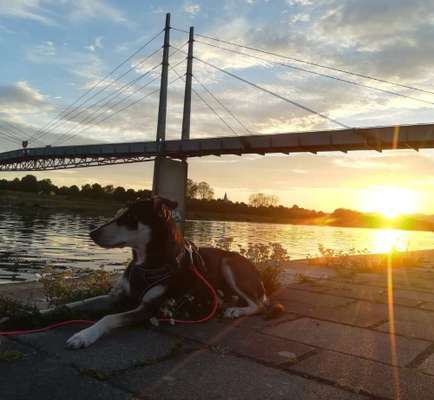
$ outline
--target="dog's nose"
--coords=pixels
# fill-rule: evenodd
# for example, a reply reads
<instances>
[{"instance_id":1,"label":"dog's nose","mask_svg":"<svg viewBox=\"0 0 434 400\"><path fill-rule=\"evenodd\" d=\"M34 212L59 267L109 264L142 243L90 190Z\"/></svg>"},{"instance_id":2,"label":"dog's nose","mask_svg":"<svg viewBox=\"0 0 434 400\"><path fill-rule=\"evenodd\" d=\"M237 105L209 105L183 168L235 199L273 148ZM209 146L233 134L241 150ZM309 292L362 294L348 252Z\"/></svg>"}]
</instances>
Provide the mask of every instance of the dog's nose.
<instances>
[{"instance_id":1,"label":"dog's nose","mask_svg":"<svg viewBox=\"0 0 434 400\"><path fill-rule=\"evenodd\" d=\"M89 235L92 240L95 241L98 234L97 231L97 229L93 229L95 230L90 231Z\"/></svg>"}]
</instances>

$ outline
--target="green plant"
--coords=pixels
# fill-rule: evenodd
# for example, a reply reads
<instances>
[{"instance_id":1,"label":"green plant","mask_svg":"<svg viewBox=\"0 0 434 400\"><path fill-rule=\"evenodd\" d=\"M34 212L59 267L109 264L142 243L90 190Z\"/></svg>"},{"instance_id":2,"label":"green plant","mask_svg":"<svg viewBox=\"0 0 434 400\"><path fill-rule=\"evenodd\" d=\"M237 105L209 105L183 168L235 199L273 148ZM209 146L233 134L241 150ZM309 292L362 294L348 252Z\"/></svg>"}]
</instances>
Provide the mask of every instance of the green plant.
<instances>
[{"instance_id":1,"label":"green plant","mask_svg":"<svg viewBox=\"0 0 434 400\"><path fill-rule=\"evenodd\" d=\"M2 324L2 328L30 326L38 325L41 320L41 315L39 311L36 307L20 303L14 299L4 296L0 296L0 319L5 321Z\"/></svg>"},{"instance_id":2,"label":"green plant","mask_svg":"<svg viewBox=\"0 0 434 400\"><path fill-rule=\"evenodd\" d=\"M253 262L256 266L260 274L267 294L270 294L281 287L281 275L290 259L286 249L279 243L248 243L247 248L246 248L239 244L239 253ZM214 245L225 250L230 251L232 247L234 239L230 237L226 237L214 242Z\"/></svg>"},{"instance_id":3,"label":"green plant","mask_svg":"<svg viewBox=\"0 0 434 400\"><path fill-rule=\"evenodd\" d=\"M410 268L420 266L422 261L421 257L415 253L404 251L400 251L393 247L389 253L379 254L372 254L366 249L360 250L353 248L346 250L337 250L326 247L320 244L319 249L320 257L315 257L309 256L307 260L310 264L332 268L336 269L341 274L351 275L360 272L377 272L385 269L390 266L394 268L405 267Z\"/></svg>"},{"instance_id":4,"label":"green plant","mask_svg":"<svg viewBox=\"0 0 434 400\"><path fill-rule=\"evenodd\" d=\"M41 281L43 285L45 295L50 304L55 305L59 305L92 297L108 293L112 287L111 280L111 273L102 269L85 271L76 269L70 269L59 271L49 267L43 271Z\"/></svg>"},{"instance_id":5,"label":"green plant","mask_svg":"<svg viewBox=\"0 0 434 400\"><path fill-rule=\"evenodd\" d=\"M24 354L22 352L9 350L10 351L4 351L0 352L0 362L11 362L19 360L23 358L24 356Z\"/></svg>"}]
</instances>

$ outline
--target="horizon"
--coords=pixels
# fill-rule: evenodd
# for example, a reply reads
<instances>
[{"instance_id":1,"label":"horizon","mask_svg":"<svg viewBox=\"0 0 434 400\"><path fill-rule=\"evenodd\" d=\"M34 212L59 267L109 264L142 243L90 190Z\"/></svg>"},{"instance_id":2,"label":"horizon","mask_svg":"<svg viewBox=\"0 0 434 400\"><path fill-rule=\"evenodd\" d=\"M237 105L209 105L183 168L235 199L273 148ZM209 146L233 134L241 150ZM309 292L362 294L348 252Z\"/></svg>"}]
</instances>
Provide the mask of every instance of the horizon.
<instances>
[{"instance_id":1,"label":"horizon","mask_svg":"<svg viewBox=\"0 0 434 400\"><path fill-rule=\"evenodd\" d=\"M0 84L0 125L10 122L29 132L35 132L48 123L66 104L70 104L116 65L163 27L165 12L172 12L172 26L187 29L191 24L201 33L303 59L318 62L432 91L434 52L430 41L425 40L434 29L434 6L420 0L395 6L392 11L383 1L367 1L357 5L335 1L316 3L309 0L256 1L252 0L225 2L220 6L208 1L179 2L169 1L148 2L126 1L121 5L111 1L95 0L66 1L57 3L48 1L15 1L0 8L0 39L8 56L3 60ZM434 150L396 150L380 153L369 151L320 154L223 156L189 160L189 178L210 183L219 199L227 192L230 200L247 202L250 194L260 192L277 195L281 204L289 207L296 204L305 208L330 212L338 208L381 213L392 218L406 213L434 215ZM432 106L367 90L277 67L264 66L259 62L237 57L196 43L195 50L200 56L229 70L258 81L351 126L362 126L432 122ZM252 91L195 63L194 71L246 124L251 131L262 133L334 128L331 124ZM49 178L57 185L82 185L95 182L139 189L150 189L152 179L152 163L33 173L38 179ZM78 137L75 142L153 140L155 136L157 98L153 97L137 107L101 126L90 126L85 137ZM224 126L193 97L192 112L192 137L223 136L229 134ZM180 82L169 90L168 119L168 139L180 138L183 86ZM172 30L172 43L179 47L186 37ZM29 173L0 173L0 178L12 179ZM0 141L0 151L6 151L14 148L9 142ZM434 95L424 94L416 97L434 102ZM48 140L56 140L61 131L48 134ZM406 89L398 92L413 96L413 92ZM427 20L421 24L419 16L423 12ZM378 88L391 89L390 85L378 84ZM153 46L161 46L161 37Z\"/></svg>"}]
</instances>

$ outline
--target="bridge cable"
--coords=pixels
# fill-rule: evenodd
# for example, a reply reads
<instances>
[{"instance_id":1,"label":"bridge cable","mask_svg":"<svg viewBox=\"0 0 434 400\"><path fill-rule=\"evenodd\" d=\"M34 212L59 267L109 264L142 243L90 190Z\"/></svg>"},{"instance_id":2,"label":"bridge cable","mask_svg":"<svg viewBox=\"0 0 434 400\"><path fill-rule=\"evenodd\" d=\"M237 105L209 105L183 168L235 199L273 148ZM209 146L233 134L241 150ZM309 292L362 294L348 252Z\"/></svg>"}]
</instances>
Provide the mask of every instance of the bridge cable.
<instances>
[{"instance_id":1,"label":"bridge cable","mask_svg":"<svg viewBox=\"0 0 434 400\"><path fill-rule=\"evenodd\" d=\"M346 129L351 129L351 127L345 124L322 113L316 111L309 107L295 101L287 98L252 82L235 74L225 70L224 69L214 65L195 56L193 58L204 64L225 74L243 82L257 89L267 93L299 108L309 112L329 121Z\"/></svg>"},{"instance_id":2,"label":"bridge cable","mask_svg":"<svg viewBox=\"0 0 434 400\"><path fill-rule=\"evenodd\" d=\"M61 118L63 113L69 110L74 106L81 100L109 78L112 75L134 57L139 53L146 47L161 35L165 31L163 29L153 36L145 43L136 50L107 74L93 85L84 93L80 96L72 103L59 112L55 118L42 128L37 131L29 140L30 140L38 133L44 131L53 124L53 122Z\"/></svg>"},{"instance_id":3,"label":"bridge cable","mask_svg":"<svg viewBox=\"0 0 434 400\"><path fill-rule=\"evenodd\" d=\"M64 132L61 137L56 140L53 145L63 142L65 140L69 140L73 137L83 132L84 131L80 129L80 125L84 124L88 125L90 124L94 125L104 121L104 119L100 121L95 122L98 118L107 113L108 109L104 109L85 118L77 123L77 125ZM113 109L117 107L133 96L135 94L150 85L154 82L159 79L159 77L155 77L136 89L130 94L119 101L115 103L110 105L110 108ZM68 136L72 136L70 138L66 139ZM115 116L115 113L111 114ZM62 138L65 137L65 139Z\"/></svg>"},{"instance_id":4,"label":"bridge cable","mask_svg":"<svg viewBox=\"0 0 434 400\"><path fill-rule=\"evenodd\" d=\"M232 131L236 136L240 136L239 135L224 119L210 103L206 101L206 99L201 96L199 92L197 92L193 87L192 89L193 93L213 112L223 123L226 127ZM178 75L179 78L184 79L185 79L185 73L182 77L174 68L174 72Z\"/></svg>"},{"instance_id":5,"label":"bridge cable","mask_svg":"<svg viewBox=\"0 0 434 400\"><path fill-rule=\"evenodd\" d=\"M107 116L98 122L99 123L106 121L106 120L111 118L117 114L129 108L142 101L146 98L158 92L159 92L160 88L158 88L131 103L111 114ZM91 128L93 126L89 126L84 129L84 130L79 132L78 134ZM180 78L178 78L174 80L170 82L169 82L168 86L177 80ZM64 143L72 139L72 136L64 141Z\"/></svg>"},{"instance_id":6,"label":"bridge cable","mask_svg":"<svg viewBox=\"0 0 434 400\"><path fill-rule=\"evenodd\" d=\"M98 121L97 124L99 124L109 119L123 111L129 108L142 101L146 98L154 94L160 90L160 87L151 92L144 95L127 105ZM74 137L86 131L95 125L95 124L89 126L73 134L61 141L63 144L70 140ZM160 77L156 77L140 88L140 90L157 80ZM120 105L124 100L132 96L132 93L128 97L120 101L116 106ZM168 83L170 85L180 78L178 78ZM178 65L184 61L183 59ZM87 123L93 122L92 120ZM57 140L54 144L57 144ZM100 116L103 114L99 115Z\"/></svg>"},{"instance_id":7,"label":"bridge cable","mask_svg":"<svg viewBox=\"0 0 434 400\"><path fill-rule=\"evenodd\" d=\"M218 99L218 97L213 94L211 90L209 90L193 73L193 79L197 81L200 85L217 103L235 120L248 134L249 135L253 135L253 134L241 120L227 107L225 106L223 102Z\"/></svg>"},{"instance_id":8,"label":"bridge cable","mask_svg":"<svg viewBox=\"0 0 434 400\"><path fill-rule=\"evenodd\" d=\"M252 46L244 45L237 43L201 34L195 32L195 36L196 36L234 46L248 50L254 51L273 56L282 58L301 63L335 71L363 78L404 88L429 94L434 94L434 92L414 86L403 84L385 79L372 76L365 74L350 71L345 69L339 68L329 65L322 64L280 54L262 49L256 48ZM189 33L188 31L173 27L171 29L181 32L185 33Z\"/></svg>"},{"instance_id":9,"label":"bridge cable","mask_svg":"<svg viewBox=\"0 0 434 400\"><path fill-rule=\"evenodd\" d=\"M154 66L144 73L130 81L125 84L116 91L108 95L84 109L74 116L74 118L86 111L91 110L96 106L98 106L96 110L92 111L86 116L82 119L78 121L70 121L77 124L81 124L96 114L106 106L108 106L117 98L137 82L144 77L148 75L158 68L161 64L161 62ZM60 135L64 135L68 133L77 128L77 125L64 132ZM133 94L140 90L144 86L141 86L133 92ZM108 110L103 110L103 113L107 111Z\"/></svg>"},{"instance_id":10,"label":"bridge cable","mask_svg":"<svg viewBox=\"0 0 434 400\"><path fill-rule=\"evenodd\" d=\"M50 133L54 133L51 131L55 126L64 121L66 117L71 116L71 118L75 118L87 110L103 101L107 98L113 95L113 93L111 93L107 96L88 106L84 108L82 106L92 99L103 92L121 79L130 72L136 68L140 65L145 63L150 58L161 50L161 47L148 56L122 74L112 81L107 85L100 89L96 92L90 97L67 113L61 116L61 119L56 123L51 126L51 128L41 135L40 138ZM137 81L141 79L149 73L146 72L129 82ZM113 92L119 91L121 89L118 89ZM75 115L70 115L75 113Z\"/></svg>"},{"instance_id":11,"label":"bridge cable","mask_svg":"<svg viewBox=\"0 0 434 400\"><path fill-rule=\"evenodd\" d=\"M216 45L202 41L196 40L197 43L202 44L234 53L238 55L242 55L269 63L286 67L294 70L308 73L342 82L353 85L381 92L387 94L402 97L432 105L434 105L434 102L418 98L389 90L380 88L374 86L368 85L354 81L349 80L335 76L322 73L291 65L277 61L269 60L262 57L241 52Z\"/></svg>"},{"instance_id":12,"label":"bridge cable","mask_svg":"<svg viewBox=\"0 0 434 400\"><path fill-rule=\"evenodd\" d=\"M5 140L16 143L21 143L21 140L14 136L4 131L0 131L0 135L2 135L4 139Z\"/></svg>"},{"instance_id":13,"label":"bridge cable","mask_svg":"<svg viewBox=\"0 0 434 400\"><path fill-rule=\"evenodd\" d=\"M97 111L92 113L80 121L77 122L77 124L90 123L94 121L98 117L106 113L107 110L102 110L103 107L107 105L120 95L126 89L132 85L128 85L119 92L109 101L100 106ZM115 108L127 100L136 93L142 90L158 79L156 76L155 78L134 90L134 91L124 98L118 102L110 105L111 108ZM80 127L76 126L71 128L62 134L63 138L69 134L73 131ZM161 62L160 62L145 73L141 77L148 74L153 71L161 65ZM185 61L185 58L184 58L172 67L168 69L170 70ZM59 137L53 144L53 145L63 141ZM181 49L175 51L172 55L175 55L179 51L181 51ZM137 77L128 83L138 80ZM81 132L80 130L76 133L78 134ZM100 109L103 112L99 112ZM96 122L98 123L102 121ZM184 44L181 48L185 45Z\"/></svg>"}]
</instances>

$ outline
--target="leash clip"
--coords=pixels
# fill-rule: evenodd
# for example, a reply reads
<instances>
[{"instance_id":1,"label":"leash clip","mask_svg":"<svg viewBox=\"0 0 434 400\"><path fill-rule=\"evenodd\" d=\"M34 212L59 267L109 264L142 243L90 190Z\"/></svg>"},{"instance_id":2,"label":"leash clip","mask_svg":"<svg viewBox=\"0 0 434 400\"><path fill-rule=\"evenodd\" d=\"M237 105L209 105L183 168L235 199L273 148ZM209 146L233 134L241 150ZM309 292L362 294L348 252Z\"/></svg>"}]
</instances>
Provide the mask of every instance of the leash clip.
<instances>
[{"instance_id":1,"label":"leash clip","mask_svg":"<svg viewBox=\"0 0 434 400\"><path fill-rule=\"evenodd\" d=\"M191 267L194 267L193 253L193 249L191 244L190 243L186 241L185 246L185 248L188 254L189 254L190 264Z\"/></svg>"}]
</instances>

